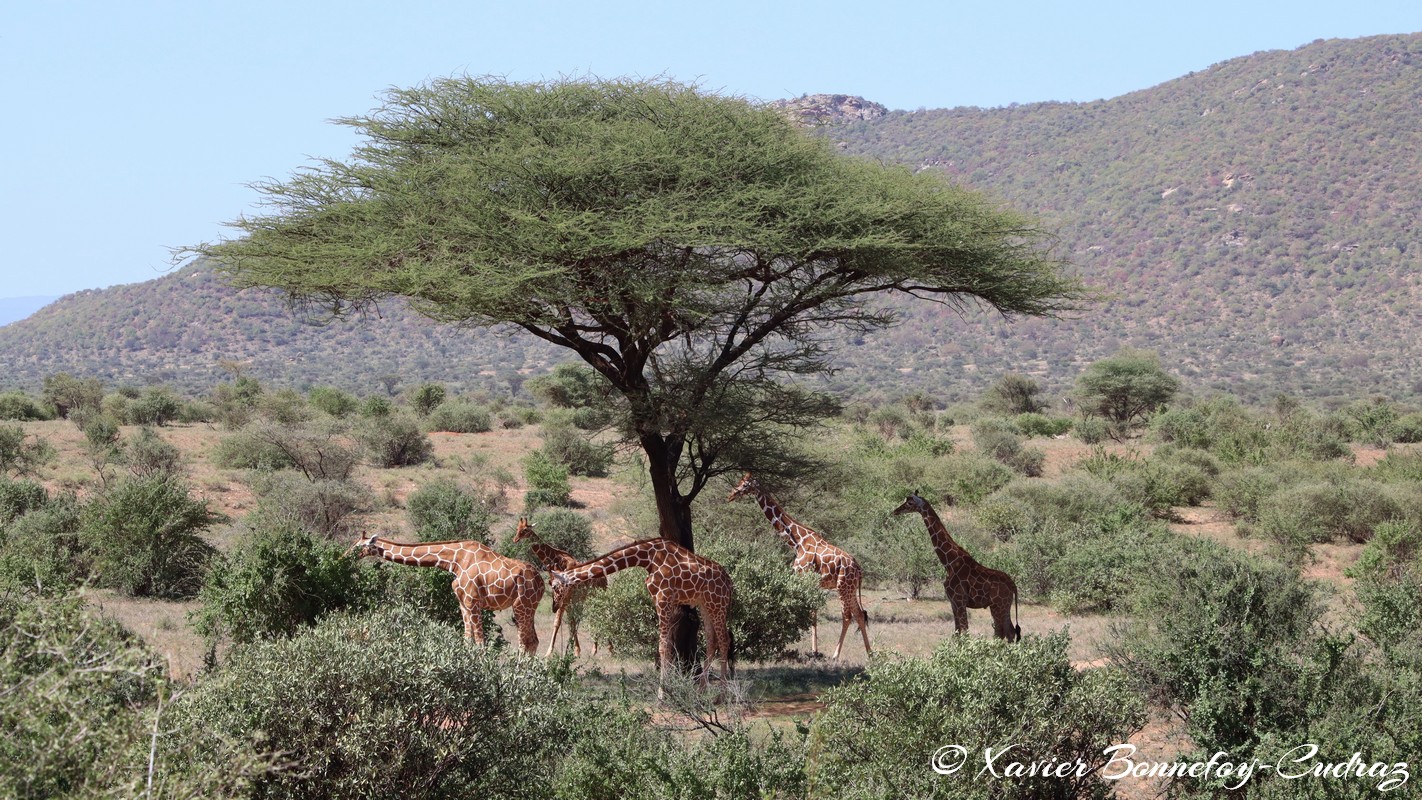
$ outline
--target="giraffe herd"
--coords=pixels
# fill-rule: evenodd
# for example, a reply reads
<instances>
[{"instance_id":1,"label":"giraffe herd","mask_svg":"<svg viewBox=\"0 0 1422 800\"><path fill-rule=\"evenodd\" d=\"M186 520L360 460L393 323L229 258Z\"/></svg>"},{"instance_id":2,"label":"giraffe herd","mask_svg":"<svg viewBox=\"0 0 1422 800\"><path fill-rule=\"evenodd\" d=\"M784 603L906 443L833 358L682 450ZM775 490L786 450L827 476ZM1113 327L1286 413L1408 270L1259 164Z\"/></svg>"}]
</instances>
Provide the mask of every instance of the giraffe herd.
<instances>
[{"instance_id":1,"label":"giraffe herd","mask_svg":"<svg viewBox=\"0 0 1422 800\"><path fill-rule=\"evenodd\" d=\"M726 568L663 537L637 541L581 564L569 554L542 542L527 519L520 519L513 542L527 541L552 580L555 642L564 614L596 587L606 587L608 575L635 566L647 570L646 586L653 599L658 619L659 664L663 679L672 664L672 632L684 606L698 607L705 622L706 662L700 678L703 688L714 661L720 658L723 680L729 679L734 662L734 645L728 624L735 590ZM400 543L376 535L358 539L350 551L358 557L371 556L402 564L440 568L455 575L452 586L460 607L466 637L485 643L480 613L512 608L522 650L535 655L539 641L533 618L546 588L538 567L502 555L479 541ZM777 535L794 551L793 570L819 576L821 588L835 590L841 600L841 631L833 658L838 661L851 622L857 626L867 654L871 653L867 615L860 592L863 570L854 557L790 516L750 473L746 473L726 502L753 495ZM1016 585L1008 574L982 566L953 538L929 502L916 493L909 496L891 514L920 513L935 551L945 570L944 591L952 607L956 634L966 633L970 608L990 608L995 637L1017 642L1022 634L1011 613L1018 599ZM575 655L582 653L574 621L569 617ZM817 625L812 624L812 650L818 652Z\"/></svg>"}]
</instances>

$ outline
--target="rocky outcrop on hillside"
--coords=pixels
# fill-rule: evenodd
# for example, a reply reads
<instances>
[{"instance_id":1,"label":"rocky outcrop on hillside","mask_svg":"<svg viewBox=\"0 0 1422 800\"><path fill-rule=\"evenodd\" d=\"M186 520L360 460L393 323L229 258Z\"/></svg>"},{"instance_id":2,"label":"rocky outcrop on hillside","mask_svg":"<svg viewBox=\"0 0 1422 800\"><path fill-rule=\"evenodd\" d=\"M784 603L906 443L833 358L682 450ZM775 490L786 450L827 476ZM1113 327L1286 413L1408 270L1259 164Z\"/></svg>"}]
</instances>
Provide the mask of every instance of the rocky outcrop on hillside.
<instances>
[{"instance_id":1,"label":"rocky outcrop on hillside","mask_svg":"<svg viewBox=\"0 0 1422 800\"><path fill-rule=\"evenodd\" d=\"M889 110L885 107L859 96L836 94L812 94L793 99L776 100L771 105L802 124L809 126L829 125L847 122L870 121L883 117Z\"/></svg>"}]
</instances>

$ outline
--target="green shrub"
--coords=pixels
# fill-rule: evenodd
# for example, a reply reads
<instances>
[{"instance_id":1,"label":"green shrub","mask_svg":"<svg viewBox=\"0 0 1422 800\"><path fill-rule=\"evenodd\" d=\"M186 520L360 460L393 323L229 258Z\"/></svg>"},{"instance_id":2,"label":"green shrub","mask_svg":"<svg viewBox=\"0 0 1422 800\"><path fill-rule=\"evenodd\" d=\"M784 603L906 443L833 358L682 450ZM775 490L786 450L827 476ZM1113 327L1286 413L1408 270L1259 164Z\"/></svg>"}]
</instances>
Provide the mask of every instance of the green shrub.
<instances>
[{"instance_id":1,"label":"green shrub","mask_svg":"<svg viewBox=\"0 0 1422 800\"><path fill-rule=\"evenodd\" d=\"M131 596L188 597L198 592L214 549L199 534L222 517L209 509L206 502L192 499L185 483L170 476L126 479L85 506L82 516L81 541L94 564L94 575L100 584Z\"/></svg>"},{"instance_id":2,"label":"green shrub","mask_svg":"<svg viewBox=\"0 0 1422 800\"><path fill-rule=\"evenodd\" d=\"M1386 486L1368 480L1343 480L1307 483L1279 491L1262 502L1260 510L1260 527L1267 535L1291 549L1342 537L1354 542L1367 542L1377 524L1403 519L1403 506Z\"/></svg>"},{"instance_id":3,"label":"green shrub","mask_svg":"<svg viewBox=\"0 0 1422 800\"><path fill-rule=\"evenodd\" d=\"M445 401L447 394L443 386L433 383L427 383L412 392L410 401L412 407L420 417L428 416L437 407Z\"/></svg>"},{"instance_id":4,"label":"green shrub","mask_svg":"<svg viewBox=\"0 0 1422 800\"><path fill-rule=\"evenodd\" d=\"M1104 442L1110 435L1111 430L1109 424L1106 420L1096 417L1087 417L1074 421L1073 431L1077 438L1085 444L1094 445Z\"/></svg>"},{"instance_id":5,"label":"green shrub","mask_svg":"<svg viewBox=\"0 0 1422 800\"><path fill-rule=\"evenodd\" d=\"M33 475L42 467L54 459L55 451L48 441L38 436L27 436L21 424L0 425L0 476L11 474L22 476Z\"/></svg>"},{"instance_id":6,"label":"green shrub","mask_svg":"<svg viewBox=\"0 0 1422 800\"><path fill-rule=\"evenodd\" d=\"M48 494L42 485L34 481L22 480L12 480L0 474L0 529L25 514L42 507L48 502Z\"/></svg>"},{"instance_id":7,"label":"green shrub","mask_svg":"<svg viewBox=\"0 0 1422 800\"><path fill-rule=\"evenodd\" d=\"M37 421L52 419L54 415L35 400L23 392L6 392L0 394L0 420Z\"/></svg>"},{"instance_id":8,"label":"green shrub","mask_svg":"<svg viewBox=\"0 0 1422 800\"><path fill-rule=\"evenodd\" d=\"M1120 622L1105 652L1159 700L1184 708L1187 729L1204 750L1226 749L1236 760L1250 756L1262 730L1289 726L1300 718L1308 698L1300 688L1304 671L1298 655L1322 609L1312 589L1299 578L1297 571L1238 553L1222 546L1196 542L1198 556L1178 563L1178 569L1160 571L1138 594L1138 611L1130 621Z\"/></svg>"},{"instance_id":9,"label":"green shrub","mask_svg":"<svg viewBox=\"0 0 1422 800\"><path fill-rule=\"evenodd\" d=\"M973 424L972 429L973 439L977 449L1020 473L1030 477L1038 477L1042 475L1045 456L1041 451L1023 446L1022 441L1009 422L1002 420L986 420Z\"/></svg>"},{"instance_id":10,"label":"green shrub","mask_svg":"<svg viewBox=\"0 0 1422 800\"><path fill-rule=\"evenodd\" d=\"M1072 420L1062 417L1051 417L1037 413L1023 413L1012 418L1012 425L1023 435L1029 437L1053 437L1062 435L1072 429Z\"/></svg>"},{"instance_id":11,"label":"green shrub","mask_svg":"<svg viewBox=\"0 0 1422 800\"><path fill-rule=\"evenodd\" d=\"M452 402L441 405L430 412L426 420L425 429L431 432L474 433L486 432L492 430L492 416L487 408L465 402Z\"/></svg>"},{"instance_id":12,"label":"green shrub","mask_svg":"<svg viewBox=\"0 0 1422 800\"><path fill-rule=\"evenodd\" d=\"M369 504L369 491L364 486L348 480L317 479L313 481L288 471L260 474L252 478L251 485L258 498L256 509L252 512L250 524L277 527L294 527L327 537L342 536L350 533L348 521L352 515L367 508Z\"/></svg>"},{"instance_id":13,"label":"green shrub","mask_svg":"<svg viewBox=\"0 0 1422 800\"><path fill-rule=\"evenodd\" d=\"M567 467L570 474L592 477L605 477L612 463L614 454L612 446L595 444L571 427L545 424L543 435L544 441L541 450L549 459Z\"/></svg>"},{"instance_id":14,"label":"green shrub","mask_svg":"<svg viewBox=\"0 0 1422 800\"><path fill-rule=\"evenodd\" d=\"M358 404L356 399L348 393L333 387L324 386L312 388L307 394L308 402L322 412L334 418L341 419L351 415L357 410Z\"/></svg>"},{"instance_id":15,"label":"green shrub","mask_svg":"<svg viewBox=\"0 0 1422 800\"><path fill-rule=\"evenodd\" d=\"M373 395L368 397L361 403L360 416L367 418L382 418L390 416L394 411L394 405L389 399Z\"/></svg>"},{"instance_id":16,"label":"green shrub","mask_svg":"<svg viewBox=\"0 0 1422 800\"><path fill-rule=\"evenodd\" d=\"M581 407L574 410L571 420L573 426L581 430L590 431L600 430L608 425L611 421L612 415L608 410L602 408L586 407Z\"/></svg>"},{"instance_id":17,"label":"green shrub","mask_svg":"<svg viewBox=\"0 0 1422 800\"><path fill-rule=\"evenodd\" d=\"M1045 411L1048 404L1041 399L1042 390L1040 384L1032 378L1015 374L1007 374L994 383L981 400L981 404L985 410L999 414L1010 415L1039 414Z\"/></svg>"},{"instance_id":18,"label":"green shrub","mask_svg":"<svg viewBox=\"0 0 1422 800\"><path fill-rule=\"evenodd\" d=\"M826 709L816 718L808 747L818 756L809 767L812 784L821 796L852 798L1021 798L1106 796L1110 790L1100 773L1108 758L1102 751L1141 730L1147 718L1143 703L1120 672L1111 668L1079 671L1070 665L1066 633L1045 637L1029 636L1017 645L971 636L949 637L927 658L891 658L873 661L863 676L825 693ZM985 748L1002 748L1006 742L1015 745L1010 758L1021 763L1086 763L1087 769L1068 778L1025 777L1009 780L972 780ZM953 743L970 754L961 774L945 778L928 768L939 748Z\"/></svg>"},{"instance_id":19,"label":"green shrub","mask_svg":"<svg viewBox=\"0 0 1422 800\"><path fill-rule=\"evenodd\" d=\"M1211 419L1208 407L1195 407L1193 408L1174 408L1165 410L1152 417L1150 425L1152 432L1159 441L1184 447L1199 449L1208 449L1213 441Z\"/></svg>"},{"instance_id":20,"label":"green shrub","mask_svg":"<svg viewBox=\"0 0 1422 800\"><path fill-rule=\"evenodd\" d=\"M72 411L83 409L98 410L103 400L103 390L101 382L94 378L79 379L65 373L46 376L43 380L43 394L44 402L55 409L59 418L68 418Z\"/></svg>"},{"instance_id":21,"label":"green shrub","mask_svg":"<svg viewBox=\"0 0 1422 800\"><path fill-rule=\"evenodd\" d=\"M568 479L568 471L567 467L552 460L543 450L531 452L524 460L525 480L528 486L525 498L525 509L530 511L543 506L568 506L571 502L571 486Z\"/></svg>"},{"instance_id":22,"label":"green shrub","mask_svg":"<svg viewBox=\"0 0 1422 800\"><path fill-rule=\"evenodd\" d=\"M411 524L425 541L460 540L475 540L489 544L489 530L494 518L494 509L475 492L465 490L451 479L438 479L423 485L409 496L406 505Z\"/></svg>"},{"instance_id":23,"label":"green shrub","mask_svg":"<svg viewBox=\"0 0 1422 800\"><path fill-rule=\"evenodd\" d=\"M78 595L51 597L0 593L0 687L0 729L6 732L0 739L0 796L11 798L143 797L144 791L143 752L154 724L143 711L152 707L165 684L161 660L115 622L97 613Z\"/></svg>"},{"instance_id":24,"label":"green shrub","mask_svg":"<svg viewBox=\"0 0 1422 800\"><path fill-rule=\"evenodd\" d=\"M1138 420L1146 420L1170 401L1179 389L1180 381L1164 371L1156 353L1126 348L1109 358L1102 359L1088 366L1077 381L1077 392L1083 408L1123 428L1131 425Z\"/></svg>"},{"instance_id":25,"label":"green shrub","mask_svg":"<svg viewBox=\"0 0 1422 800\"><path fill-rule=\"evenodd\" d=\"M182 454L178 448L162 439L153 429L144 426L127 443L123 455L124 461L131 473L138 477L147 477L161 475L179 476L184 471Z\"/></svg>"},{"instance_id":26,"label":"green shrub","mask_svg":"<svg viewBox=\"0 0 1422 800\"><path fill-rule=\"evenodd\" d=\"M295 467L296 463L290 454L283 448L250 430L243 430L219 440L213 451L213 463L222 468L233 469L273 470Z\"/></svg>"},{"instance_id":27,"label":"green shrub","mask_svg":"<svg viewBox=\"0 0 1422 800\"><path fill-rule=\"evenodd\" d=\"M360 605L364 594L358 561L346 554L347 547L290 525L262 526L254 528L240 539L230 554L215 559L199 594L200 607L193 617L194 630L214 641L227 640L242 643L280 636L290 636L330 612Z\"/></svg>"},{"instance_id":28,"label":"green shrub","mask_svg":"<svg viewBox=\"0 0 1422 800\"><path fill-rule=\"evenodd\" d=\"M256 408L265 419L280 426L294 427L312 419L312 412L304 396L292 389L282 389L277 391L260 395L255 402Z\"/></svg>"},{"instance_id":29,"label":"green shrub","mask_svg":"<svg viewBox=\"0 0 1422 800\"><path fill-rule=\"evenodd\" d=\"M943 568L919 517L892 517L873 535L856 543L855 553L866 573L866 579L877 585L890 585L903 587L911 600L918 600L925 589L931 589L942 582L944 575Z\"/></svg>"},{"instance_id":30,"label":"green shrub","mask_svg":"<svg viewBox=\"0 0 1422 800\"><path fill-rule=\"evenodd\" d=\"M128 424L162 426L178 417L182 408L182 403L172 391L165 387L152 387L138 399L129 404L125 420Z\"/></svg>"},{"instance_id":31,"label":"green shrub","mask_svg":"<svg viewBox=\"0 0 1422 800\"><path fill-rule=\"evenodd\" d=\"M1422 442L1422 413L1414 412L1401 416L1394 425L1394 440L1398 443L1412 444Z\"/></svg>"},{"instance_id":32,"label":"green shrub","mask_svg":"<svg viewBox=\"0 0 1422 800\"><path fill-rule=\"evenodd\" d=\"M79 538L80 520L80 505L73 494L63 494L0 526L0 595L10 590L48 594L62 594L88 579L90 567Z\"/></svg>"},{"instance_id":33,"label":"green shrub","mask_svg":"<svg viewBox=\"0 0 1422 800\"><path fill-rule=\"evenodd\" d=\"M358 437L363 444L372 463L378 467L387 468L419 465L433 458L433 443L414 420L402 415L393 415L386 417L375 417L368 419L358 432Z\"/></svg>"},{"instance_id":34,"label":"green shrub","mask_svg":"<svg viewBox=\"0 0 1422 800\"><path fill-rule=\"evenodd\" d=\"M540 659L506 658L487 648L471 647L455 628L431 622L398 606L361 616L335 615L300 636L252 643L235 649L222 666L171 706L175 734L159 743L193 741L198 755L186 769L199 774L223 767L204 758L227 742L249 743L258 752L280 752L300 769L274 770L256 777L249 792L263 798L357 798L552 797L550 782L555 765L586 714L591 714L551 675L549 666Z\"/></svg>"},{"instance_id":35,"label":"green shrub","mask_svg":"<svg viewBox=\"0 0 1422 800\"><path fill-rule=\"evenodd\" d=\"M537 512L529 519L537 535L542 542L566 552L582 562L596 557L592 544L592 527L586 517L569 509L561 508L549 508ZM539 563L528 542L520 542L516 544L511 541L514 532L512 529L499 548L500 553L535 565Z\"/></svg>"}]
</instances>

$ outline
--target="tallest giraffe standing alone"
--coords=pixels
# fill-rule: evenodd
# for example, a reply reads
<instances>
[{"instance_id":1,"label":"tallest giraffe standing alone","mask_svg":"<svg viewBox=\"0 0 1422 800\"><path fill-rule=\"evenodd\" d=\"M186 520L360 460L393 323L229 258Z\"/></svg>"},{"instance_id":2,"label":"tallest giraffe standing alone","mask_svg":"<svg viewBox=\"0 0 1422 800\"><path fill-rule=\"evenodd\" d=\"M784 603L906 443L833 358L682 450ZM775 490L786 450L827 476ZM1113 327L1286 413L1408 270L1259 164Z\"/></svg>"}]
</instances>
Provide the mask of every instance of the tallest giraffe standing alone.
<instances>
[{"instance_id":1,"label":"tallest giraffe standing alone","mask_svg":"<svg viewBox=\"0 0 1422 800\"><path fill-rule=\"evenodd\" d=\"M857 624L863 637L866 655L872 652L867 631L868 618L859 595L863 574L862 568L851 555L827 541L823 536L792 518L781 508L775 498L763 489L751 473L747 472L728 497L728 502L753 493L775 532L792 547L796 555L791 567L796 571L820 575L821 588L838 590L842 607L842 625L834 659L839 659L845 637L851 620ZM812 625L812 651L818 651L817 620Z\"/></svg>"},{"instance_id":2,"label":"tallest giraffe standing alone","mask_svg":"<svg viewBox=\"0 0 1422 800\"><path fill-rule=\"evenodd\" d=\"M1013 641L1021 640L1021 628L1012 621L1012 609L1018 598L1014 580L1006 573L980 565L963 547L955 542L928 501L914 493L893 511L894 516L917 511L923 518L936 553L946 572L944 590L953 610L956 633L965 633L968 628L968 608L990 608L993 619L995 636Z\"/></svg>"}]
</instances>

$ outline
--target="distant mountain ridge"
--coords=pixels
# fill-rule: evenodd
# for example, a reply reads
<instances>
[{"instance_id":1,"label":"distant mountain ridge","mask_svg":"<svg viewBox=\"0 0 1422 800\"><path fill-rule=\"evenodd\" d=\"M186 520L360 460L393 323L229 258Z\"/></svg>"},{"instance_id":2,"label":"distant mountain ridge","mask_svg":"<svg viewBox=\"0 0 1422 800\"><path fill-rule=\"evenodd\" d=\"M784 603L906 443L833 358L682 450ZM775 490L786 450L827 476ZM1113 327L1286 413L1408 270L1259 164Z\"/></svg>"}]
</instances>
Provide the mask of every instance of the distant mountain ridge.
<instances>
[{"instance_id":1,"label":"distant mountain ridge","mask_svg":"<svg viewBox=\"0 0 1422 800\"><path fill-rule=\"evenodd\" d=\"M905 305L900 327L840 343L830 387L851 395L926 390L945 400L969 398L1006 371L1031 373L1062 392L1086 364L1127 345L1153 349L1193 387L1228 389L1258 400L1282 391L1312 398L1422 395L1422 333L1417 316L1422 296L1422 34L1325 41L1233 59L1158 86L1105 101L879 113L875 103L846 95L809 96L784 103L787 110L838 123L812 127L850 154L937 172L1037 216L1056 236L1056 253L1109 298L1077 319L1003 321L990 314L959 315L925 302ZM461 384L538 372L564 355L538 341L508 332L467 331L423 321L397 303L382 307L380 318L312 328L269 293L236 292L197 266L144 284L68 296L25 321L0 328L0 383L36 386L44 374L61 370L98 374L116 383L159 379L197 388L220 379L219 359L244 362L255 375L290 384L331 383L365 391L380 373Z\"/></svg>"}]
</instances>

